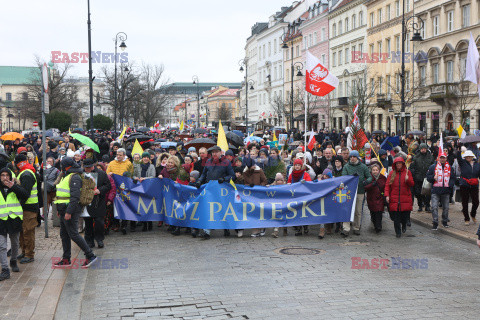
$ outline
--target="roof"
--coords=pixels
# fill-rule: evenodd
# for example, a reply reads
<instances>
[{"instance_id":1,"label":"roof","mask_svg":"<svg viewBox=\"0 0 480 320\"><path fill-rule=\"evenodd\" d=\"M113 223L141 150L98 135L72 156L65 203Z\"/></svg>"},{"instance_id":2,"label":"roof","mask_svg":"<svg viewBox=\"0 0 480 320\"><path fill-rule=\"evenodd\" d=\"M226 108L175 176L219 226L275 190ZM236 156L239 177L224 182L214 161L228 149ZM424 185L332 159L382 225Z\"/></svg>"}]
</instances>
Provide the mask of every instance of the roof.
<instances>
[{"instance_id":1,"label":"roof","mask_svg":"<svg viewBox=\"0 0 480 320\"><path fill-rule=\"evenodd\" d=\"M180 94L184 93L189 94L197 94L197 85L190 82L176 82L171 85L171 90L172 94ZM205 91L209 91L220 86L222 86L234 89L241 89L241 82L236 83L214 82L199 82L198 87L198 93L201 93Z\"/></svg>"},{"instance_id":2,"label":"roof","mask_svg":"<svg viewBox=\"0 0 480 320\"><path fill-rule=\"evenodd\" d=\"M224 96L236 96L239 89L227 89L222 91L221 91L210 96L208 97Z\"/></svg>"},{"instance_id":3,"label":"roof","mask_svg":"<svg viewBox=\"0 0 480 320\"><path fill-rule=\"evenodd\" d=\"M40 69L37 67L13 66L0 66L0 84L5 85L16 85L31 84L33 79L36 77L40 77Z\"/></svg>"}]
</instances>

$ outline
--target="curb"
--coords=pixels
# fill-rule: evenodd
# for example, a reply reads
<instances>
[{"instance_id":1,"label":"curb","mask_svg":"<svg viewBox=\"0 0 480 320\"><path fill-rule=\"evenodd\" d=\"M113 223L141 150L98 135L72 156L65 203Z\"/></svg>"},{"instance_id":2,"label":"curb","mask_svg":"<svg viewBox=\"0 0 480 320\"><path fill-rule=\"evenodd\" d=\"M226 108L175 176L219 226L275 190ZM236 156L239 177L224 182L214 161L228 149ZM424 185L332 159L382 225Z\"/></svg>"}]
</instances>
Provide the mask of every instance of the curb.
<instances>
[{"instance_id":1,"label":"curb","mask_svg":"<svg viewBox=\"0 0 480 320\"><path fill-rule=\"evenodd\" d=\"M443 228L442 229L439 225L439 229L435 232L451 236L457 239L468 242L469 243L476 243L477 236L474 234L459 230L455 230L451 227L447 229ZM427 223L421 220L411 217L411 221L417 224L429 229L432 227L431 223Z\"/></svg>"}]
</instances>

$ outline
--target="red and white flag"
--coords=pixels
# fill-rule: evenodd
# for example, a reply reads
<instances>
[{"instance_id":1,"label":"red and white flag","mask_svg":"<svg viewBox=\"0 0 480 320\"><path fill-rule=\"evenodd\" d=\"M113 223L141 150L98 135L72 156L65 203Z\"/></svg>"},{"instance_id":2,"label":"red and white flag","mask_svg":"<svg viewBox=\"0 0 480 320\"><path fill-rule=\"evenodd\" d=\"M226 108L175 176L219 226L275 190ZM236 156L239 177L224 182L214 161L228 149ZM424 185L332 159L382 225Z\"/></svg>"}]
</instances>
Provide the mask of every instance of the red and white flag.
<instances>
[{"instance_id":1,"label":"red and white flag","mask_svg":"<svg viewBox=\"0 0 480 320\"><path fill-rule=\"evenodd\" d=\"M357 106L356 104L353 110L353 115L352 124L355 126L359 126L359 119L357 113L359 107L358 103Z\"/></svg>"},{"instance_id":2,"label":"red and white flag","mask_svg":"<svg viewBox=\"0 0 480 320\"><path fill-rule=\"evenodd\" d=\"M310 138L309 142L307 146L309 150L313 150L316 142L315 134L313 131L310 136Z\"/></svg>"},{"instance_id":3,"label":"red and white flag","mask_svg":"<svg viewBox=\"0 0 480 320\"><path fill-rule=\"evenodd\" d=\"M314 56L307 50L306 55L306 91L314 95L319 96L324 96L332 91L337 88L339 82L338 78L330 73L327 68L323 66L318 58Z\"/></svg>"}]
</instances>

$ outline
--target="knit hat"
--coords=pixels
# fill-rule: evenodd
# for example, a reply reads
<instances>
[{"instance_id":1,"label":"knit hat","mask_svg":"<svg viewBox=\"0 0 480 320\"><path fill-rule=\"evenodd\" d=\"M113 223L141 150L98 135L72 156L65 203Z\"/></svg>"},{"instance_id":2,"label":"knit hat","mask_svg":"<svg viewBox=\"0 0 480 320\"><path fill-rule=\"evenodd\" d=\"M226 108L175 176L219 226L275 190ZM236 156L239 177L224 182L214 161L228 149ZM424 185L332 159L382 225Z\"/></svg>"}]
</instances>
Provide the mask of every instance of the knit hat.
<instances>
[{"instance_id":1,"label":"knit hat","mask_svg":"<svg viewBox=\"0 0 480 320\"><path fill-rule=\"evenodd\" d=\"M359 152L355 150L352 150L349 155L349 157L355 157L359 159L360 157Z\"/></svg>"},{"instance_id":2,"label":"knit hat","mask_svg":"<svg viewBox=\"0 0 480 320\"><path fill-rule=\"evenodd\" d=\"M194 147L189 147L188 149L188 153L192 152L196 152L196 148Z\"/></svg>"},{"instance_id":3,"label":"knit hat","mask_svg":"<svg viewBox=\"0 0 480 320\"><path fill-rule=\"evenodd\" d=\"M21 163L19 162L27 161L27 158L25 154L21 153L22 154L19 154L15 157L14 162L16 164Z\"/></svg>"},{"instance_id":4,"label":"knit hat","mask_svg":"<svg viewBox=\"0 0 480 320\"><path fill-rule=\"evenodd\" d=\"M276 174L275 177L275 181L281 180L285 180L285 179L282 173L280 173L280 172Z\"/></svg>"},{"instance_id":5,"label":"knit hat","mask_svg":"<svg viewBox=\"0 0 480 320\"><path fill-rule=\"evenodd\" d=\"M249 158L245 158L244 162L246 167L249 168L250 168L255 165L255 163L253 159Z\"/></svg>"},{"instance_id":6,"label":"knit hat","mask_svg":"<svg viewBox=\"0 0 480 320\"><path fill-rule=\"evenodd\" d=\"M25 153L26 155L27 151L26 147L19 147L17 150L17 154L24 153Z\"/></svg>"},{"instance_id":7,"label":"knit hat","mask_svg":"<svg viewBox=\"0 0 480 320\"><path fill-rule=\"evenodd\" d=\"M298 164L303 165L303 161L300 159L298 158L294 160L294 165Z\"/></svg>"},{"instance_id":8,"label":"knit hat","mask_svg":"<svg viewBox=\"0 0 480 320\"><path fill-rule=\"evenodd\" d=\"M328 176L330 178L332 178L333 177L332 172L332 170L327 168L323 171L323 173L321 174Z\"/></svg>"},{"instance_id":9,"label":"knit hat","mask_svg":"<svg viewBox=\"0 0 480 320\"><path fill-rule=\"evenodd\" d=\"M234 156L234 154L232 150L227 150L225 153L226 156Z\"/></svg>"},{"instance_id":10,"label":"knit hat","mask_svg":"<svg viewBox=\"0 0 480 320\"><path fill-rule=\"evenodd\" d=\"M194 169L191 173L190 171L190 177L192 177L196 180L198 179L200 175L199 171L195 170Z\"/></svg>"},{"instance_id":11,"label":"knit hat","mask_svg":"<svg viewBox=\"0 0 480 320\"><path fill-rule=\"evenodd\" d=\"M150 153L146 151L142 153L142 158L146 157L149 158L150 158Z\"/></svg>"},{"instance_id":12,"label":"knit hat","mask_svg":"<svg viewBox=\"0 0 480 320\"><path fill-rule=\"evenodd\" d=\"M75 152L70 149L67 151L67 152L66 156L72 158L74 157L75 153Z\"/></svg>"},{"instance_id":13,"label":"knit hat","mask_svg":"<svg viewBox=\"0 0 480 320\"><path fill-rule=\"evenodd\" d=\"M421 143L419 147L419 149L424 149L422 148L428 149L428 147L426 143Z\"/></svg>"}]
</instances>

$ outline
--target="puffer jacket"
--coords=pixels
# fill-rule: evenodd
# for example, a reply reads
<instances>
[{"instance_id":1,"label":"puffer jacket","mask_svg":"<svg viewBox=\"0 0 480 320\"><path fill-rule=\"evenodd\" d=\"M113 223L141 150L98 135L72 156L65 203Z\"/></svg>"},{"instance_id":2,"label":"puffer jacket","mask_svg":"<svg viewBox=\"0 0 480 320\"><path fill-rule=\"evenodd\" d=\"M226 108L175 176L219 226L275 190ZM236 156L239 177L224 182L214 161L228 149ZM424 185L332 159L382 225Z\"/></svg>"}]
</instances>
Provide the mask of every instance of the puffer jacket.
<instances>
[{"instance_id":1,"label":"puffer jacket","mask_svg":"<svg viewBox=\"0 0 480 320\"><path fill-rule=\"evenodd\" d=\"M364 194L365 192L364 185L366 185L372 182L372 177L368 168L365 164L360 161L359 160L357 164L353 164L349 162L345 164L343 168L342 175L358 175L359 179L358 184L357 194Z\"/></svg>"},{"instance_id":2,"label":"puffer jacket","mask_svg":"<svg viewBox=\"0 0 480 320\"><path fill-rule=\"evenodd\" d=\"M207 183L213 180L218 180L222 177L228 183L235 175L234 171L229 160L223 157L217 161L212 158L207 160L205 166L201 175L198 181L200 183Z\"/></svg>"},{"instance_id":3,"label":"puffer jacket","mask_svg":"<svg viewBox=\"0 0 480 320\"><path fill-rule=\"evenodd\" d=\"M409 168L409 169L412 173L415 182L416 181L423 181L426 176L428 170L434 161L432 154L427 150L428 151L424 154L423 154L419 151L418 154L414 156L413 161Z\"/></svg>"},{"instance_id":4,"label":"puffer jacket","mask_svg":"<svg viewBox=\"0 0 480 320\"><path fill-rule=\"evenodd\" d=\"M371 212L377 212L384 211L384 192L386 181L387 181L384 175L380 174L377 180L374 177L372 182L365 186L365 188L367 195L367 201L368 207Z\"/></svg>"},{"instance_id":5,"label":"puffer jacket","mask_svg":"<svg viewBox=\"0 0 480 320\"><path fill-rule=\"evenodd\" d=\"M413 201L411 193L411 188L415 183L412 175L410 171L406 168L405 161L402 157L397 157L394 161L392 169L387 179L384 192L385 196L390 198L389 201L389 211L393 212L408 211L412 211L413 207ZM396 168L396 163L402 162L402 168L398 171ZM393 183L389 184L394 173L395 171L395 176L393 179ZM408 180L409 181L405 182L406 175L408 175Z\"/></svg>"}]
</instances>

